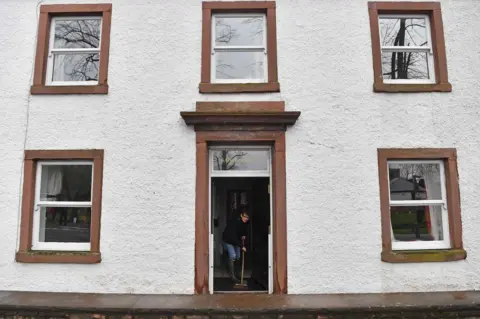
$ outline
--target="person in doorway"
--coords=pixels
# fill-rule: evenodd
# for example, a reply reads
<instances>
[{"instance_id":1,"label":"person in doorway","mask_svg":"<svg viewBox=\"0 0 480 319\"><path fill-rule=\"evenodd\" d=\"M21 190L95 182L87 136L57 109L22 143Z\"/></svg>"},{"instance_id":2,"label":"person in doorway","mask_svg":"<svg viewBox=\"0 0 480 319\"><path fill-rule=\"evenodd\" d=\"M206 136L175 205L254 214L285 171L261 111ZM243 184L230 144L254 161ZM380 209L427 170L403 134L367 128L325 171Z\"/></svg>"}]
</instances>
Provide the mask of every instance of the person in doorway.
<instances>
[{"instance_id":1,"label":"person in doorway","mask_svg":"<svg viewBox=\"0 0 480 319\"><path fill-rule=\"evenodd\" d=\"M228 266L229 274L231 278L234 283L238 283L239 281L235 273L235 262L240 260L241 254L241 250L245 252L247 251L244 245L245 241L248 231L248 227L249 215L247 211L243 210L239 215L233 217L227 224L223 233L223 242L228 254Z\"/></svg>"}]
</instances>

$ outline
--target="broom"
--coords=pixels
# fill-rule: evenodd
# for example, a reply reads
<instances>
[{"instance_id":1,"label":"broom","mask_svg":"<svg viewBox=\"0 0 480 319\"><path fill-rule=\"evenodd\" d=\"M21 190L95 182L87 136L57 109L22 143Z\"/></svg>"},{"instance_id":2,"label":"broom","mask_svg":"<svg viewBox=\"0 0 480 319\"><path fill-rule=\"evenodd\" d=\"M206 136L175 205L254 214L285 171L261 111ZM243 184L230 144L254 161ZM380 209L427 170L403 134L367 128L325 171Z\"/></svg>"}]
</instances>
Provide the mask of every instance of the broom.
<instances>
[{"instance_id":1,"label":"broom","mask_svg":"<svg viewBox=\"0 0 480 319\"><path fill-rule=\"evenodd\" d=\"M244 283L244 269L245 255L245 251L242 249L242 264L241 275L241 279L240 283L236 283L234 286L234 289L246 289L248 284ZM242 248L244 247L245 247L244 242L244 238L242 238Z\"/></svg>"}]
</instances>

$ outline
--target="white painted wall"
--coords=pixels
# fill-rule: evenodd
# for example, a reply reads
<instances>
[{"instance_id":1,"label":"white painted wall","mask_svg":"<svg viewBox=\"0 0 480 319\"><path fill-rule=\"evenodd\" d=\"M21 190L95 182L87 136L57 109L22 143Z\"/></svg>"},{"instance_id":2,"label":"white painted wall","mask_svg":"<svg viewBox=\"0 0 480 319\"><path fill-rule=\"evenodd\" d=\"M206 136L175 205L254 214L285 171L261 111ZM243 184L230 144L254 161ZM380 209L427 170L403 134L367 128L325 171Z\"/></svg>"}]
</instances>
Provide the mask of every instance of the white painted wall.
<instances>
[{"instance_id":1,"label":"white painted wall","mask_svg":"<svg viewBox=\"0 0 480 319\"><path fill-rule=\"evenodd\" d=\"M480 142L476 124L479 119L480 83L478 79L479 59L480 2L476 0L442 0L449 75L454 92L439 94L374 94L367 0L277 0L279 78L282 92L278 94L200 95L197 88L200 78L201 4L200 0L113 0L113 7L109 77L110 93L106 96L29 96L37 27L36 0L1 0L0 5L0 99L0 138L1 144L0 217L0 290L62 291L136 293L193 293L195 161L194 130L185 126L179 115L180 110L194 110L195 100L285 100L288 109L303 111L299 121L287 133L288 274L290 293L372 292L480 289L480 221L477 217L480 207L476 194L480 181ZM101 239L102 263L97 265L20 264L14 262L18 236L23 148L38 149L105 148L105 160ZM429 264L389 264L380 262L381 240L376 151L377 147L457 147L458 153L465 249L469 252L466 261ZM102 1L46 0L42 3L89 3Z\"/></svg>"}]
</instances>

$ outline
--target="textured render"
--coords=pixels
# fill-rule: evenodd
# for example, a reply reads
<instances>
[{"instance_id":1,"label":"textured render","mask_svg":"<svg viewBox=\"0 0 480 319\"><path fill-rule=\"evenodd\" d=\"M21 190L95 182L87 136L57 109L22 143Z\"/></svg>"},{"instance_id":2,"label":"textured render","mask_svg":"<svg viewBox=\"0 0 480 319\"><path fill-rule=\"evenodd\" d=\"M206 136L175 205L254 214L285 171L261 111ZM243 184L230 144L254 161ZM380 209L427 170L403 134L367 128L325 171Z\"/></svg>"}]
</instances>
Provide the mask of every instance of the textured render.
<instances>
[{"instance_id":1,"label":"textured render","mask_svg":"<svg viewBox=\"0 0 480 319\"><path fill-rule=\"evenodd\" d=\"M193 130L185 126L179 115L181 110L194 110L196 100L285 100L287 109L302 111L302 117L287 133L288 293L370 292L458 290L480 289L480 222L477 216L480 206L475 193L480 185L480 142L476 124L479 119L480 84L478 75L480 44L478 32L471 31L480 29L480 2L476 0L443 0L442 4L449 74L454 92L447 94L374 94L367 0L277 0L278 57L281 94L200 95L201 2L197 0L113 0L109 77L110 93L105 96L29 96L36 38L37 0L1 0L0 5L0 42L2 49L0 55L0 137L2 148L0 195L2 221L0 225L0 290L13 290L142 293L193 293L194 253L195 137ZM23 149L26 141L26 149L104 148L105 152L101 239L102 264L93 265L19 264L13 260L18 243L19 209ZM376 151L377 147L457 147L465 247L469 253L466 261L428 264L387 264L380 261L381 239ZM65 0L41 3L72 3ZM86 0L81 3L108 2Z\"/></svg>"}]
</instances>

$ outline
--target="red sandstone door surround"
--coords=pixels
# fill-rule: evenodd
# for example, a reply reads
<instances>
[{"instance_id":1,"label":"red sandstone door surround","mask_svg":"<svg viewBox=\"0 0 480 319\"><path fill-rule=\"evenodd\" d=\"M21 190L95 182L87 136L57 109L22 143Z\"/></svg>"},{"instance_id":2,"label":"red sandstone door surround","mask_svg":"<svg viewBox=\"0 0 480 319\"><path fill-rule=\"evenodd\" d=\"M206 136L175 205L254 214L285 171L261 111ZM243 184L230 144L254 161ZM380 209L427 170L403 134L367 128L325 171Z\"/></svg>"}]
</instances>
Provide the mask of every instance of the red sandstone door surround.
<instances>
[{"instance_id":1,"label":"red sandstone door surround","mask_svg":"<svg viewBox=\"0 0 480 319\"><path fill-rule=\"evenodd\" d=\"M287 125L293 125L299 116L301 112L284 112L284 102L197 102L197 112L180 112L187 125L194 125L196 133L196 183L195 216L195 278L194 285L196 294L207 294L213 292L213 287L209 287L209 183L208 149L209 145L218 143L227 144L260 144L272 146L272 184L273 270L273 294L287 294L287 253L286 202L286 172L285 149L285 133Z\"/></svg>"}]
</instances>

